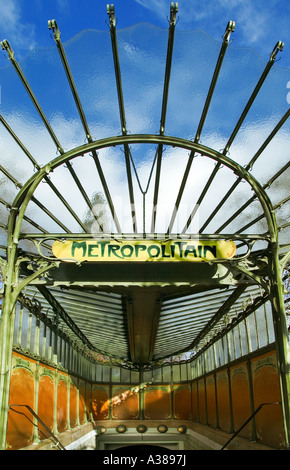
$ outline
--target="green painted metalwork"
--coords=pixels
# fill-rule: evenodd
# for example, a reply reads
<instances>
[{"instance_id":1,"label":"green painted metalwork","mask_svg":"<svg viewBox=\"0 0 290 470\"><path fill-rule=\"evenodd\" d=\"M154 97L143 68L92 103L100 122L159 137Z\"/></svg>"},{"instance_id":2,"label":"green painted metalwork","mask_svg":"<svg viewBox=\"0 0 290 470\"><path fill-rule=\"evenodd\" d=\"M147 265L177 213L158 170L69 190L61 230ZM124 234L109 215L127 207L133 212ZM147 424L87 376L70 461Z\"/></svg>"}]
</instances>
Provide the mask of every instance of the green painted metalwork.
<instances>
[{"instance_id":1,"label":"green painted metalwork","mask_svg":"<svg viewBox=\"0 0 290 470\"><path fill-rule=\"evenodd\" d=\"M195 143L200 142L200 138L205 121L218 79L222 66L227 49L230 42L230 38L235 29L235 22L231 21L227 25L223 40L223 41L212 79L206 99L204 107L202 113L201 117L195 137ZM175 205L176 210L172 214L168 228L167 233L171 232L176 217L177 211L179 208L184 190L188 177L195 155L194 151L191 151L184 174Z\"/></svg>"},{"instance_id":2,"label":"green painted metalwork","mask_svg":"<svg viewBox=\"0 0 290 470\"><path fill-rule=\"evenodd\" d=\"M76 105L86 136L88 143L93 141L91 134L76 87L74 81L69 65L61 40L61 34L55 20L48 21L48 27L53 31L54 37L59 53L65 71ZM100 164L98 156L95 150L92 150L92 155L99 175L112 213L114 215L114 219L118 232L121 232L120 224L116 216L114 207L112 199L104 176L102 168ZM85 198L89 207L91 208L93 215L94 212L90 201L87 196ZM81 192L83 192L82 186L78 181L76 176L74 173L74 179L76 180ZM70 171L73 172L72 166L69 166Z\"/></svg>"},{"instance_id":3,"label":"green painted metalwork","mask_svg":"<svg viewBox=\"0 0 290 470\"><path fill-rule=\"evenodd\" d=\"M0 356L1 364L0 387L0 401L2 405L0 412L0 448L5 448L10 376L10 366L14 325L15 307L18 299L25 301L25 297L21 296L24 288L30 285L38 289L55 312L56 322L53 328L58 333L59 319L65 323L85 348L99 352L72 320L45 285L44 276L52 270L60 270L60 262L42 254L40 247L49 247L46 242L55 238L73 238L77 235L71 231L34 196L41 182L46 182L83 231L80 236L85 239L92 237L86 226L50 179L50 174L62 165L66 165L78 189L97 222L98 218L94 213L91 201L72 166L73 160L78 157L92 155L117 231L112 236L123 237L122 229L117 217L114 206L98 155L98 151L116 146L124 149L133 231L134 236L142 238L145 232L145 215L143 214L143 234L137 232L134 194L131 170L133 166L143 198L143 212L145 208L145 197L156 163L156 172L153 202L155 206L158 200L161 167L163 151L166 146L190 151L189 156L176 201L176 208L179 208L187 179L195 156L200 155L213 160L216 164L199 197L198 204L202 202L220 168L224 166L236 175L237 179L204 223L201 230L202 235L210 221L218 212L238 185L246 181L254 195L243 205L209 238L225 238L220 232L255 200L260 202L263 213L252 220L231 237L247 247L246 254L223 264L219 259L216 263L231 273L240 271L243 281L237 283L231 294L190 343L182 352L198 345L243 294L249 284L261 285L266 293L253 304L252 309L270 299L274 323L286 445L289 448L290 410L289 406L290 386L290 376L288 360L288 334L285 314L282 272L290 254L279 255L278 232L275 211L289 201L289 197L273 205L265 190L290 166L289 162L263 185L250 173L254 164L289 117L289 109L245 168L228 157L228 152L270 71L278 53L284 46L282 42L277 43L263 72L223 150L219 152L200 143L200 138L209 109L231 35L235 28L235 23L231 21L227 26L194 141L165 135L165 125L173 51L175 26L178 4L171 3L167 51L159 135L147 134L128 134L126 122L118 48L114 5L108 5L112 49L122 134L94 141L83 109L60 37L60 32L55 20L49 21L49 28L53 33L62 64L85 132L87 143L65 152L42 109L15 57L14 51L6 40L1 43L60 155L41 167L1 115L0 120L2 124L33 165L35 172L23 185L1 165L0 171L20 189L13 202L0 201L9 211L8 225L0 224L7 232L6 258L0 258L0 265L3 277L4 298L0 328ZM142 190L131 153L130 145L155 144L157 148L146 191ZM63 229L65 233L50 233L26 215L30 201L35 203L55 222ZM262 235L241 233L263 218L267 219L267 232ZM18 247L21 240L33 240L40 256L28 253L22 254ZM268 249L261 253L252 253L252 245L259 240L268 242ZM22 233L23 221L27 221L39 230L39 234ZM196 206L192 211L181 234L186 232L197 211ZM155 237L156 207L152 208L151 231ZM170 237L176 215L175 210L169 223L167 234ZM142 385L146 368L141 363L139 381ZM152 361L155 367L163 363L161 353L158 360ZM246 309L237 324L248 315L251 309ZM144 412L142 392L140 411ZM91 283L98 288L98 282L92 278ZM50 279L52 285L58 284ZM104 231L99 223L100 232ZM26 268L30 262L30 271ZM223 287L221 280L218 286Z\"/></svg>"},{"instance_id":4,"label":"green painted metalwork","mask_svg":"<svg viewBox=\"0 0 290 470\"><path fill-rule=\"evenodd\" d=\"M107 11L109 18L112 49L115 70L116 84L118 96L119 109L121 125L122 134L126 135L127 133L124 100L123 95L121 74L118 49L116 29L116 25L115 12L114 5L107 5ZM129 146L125 144L124 149L127 176L131 209L132 224L134 233L137 233L137 224L135 215L135 201L133 188L131 168L131 164L130 159L131 159Z\"/></svg>"},{"instance_id":5,"label":"green painted metalwork","mask_svg":"<svg viewBox=\"0 0 290 470\"><path fill-rule=\"evenodd\" d=\"M4 281L5 287L5 295L1 326L3 336L11 341L2 341L1 362L2 368L6 366L5 371L1 373L3 402L8 404L9 374L9 362L12 348L11 339L13 328L13 323L10 318L18 296L22 289L32 280L51 268L49 264L39 270L20 283L17 281L19 272L15 272L15 263L17 259L17 246L19 241L22 222L27 206L40 182L54 169L80 155L103 148L118 145L141 143L155 143L183 148L211 158L231 169L236 174L248 182L254 191L262 206L268 224L270 240L270 269L269 273L273 311L273 316L276 330L278 359L285 417L285 423L289 422L287 416L289 382L289 374L286 374L287 329L283 317L284 305L282 280L280 280L281 268L278 254L277 227L272 204L262 187L248 171L224 155L202 145L174 137L146 135L131 135L105 139L79 147L68 152L56 158L36 172L20 190L13 204L13 209L10 215L8 225L8 255L7 274ZM249 276L253 274L248 270ZM287 436L287 428L285 432Z\"/></svg>"}]
</instances>

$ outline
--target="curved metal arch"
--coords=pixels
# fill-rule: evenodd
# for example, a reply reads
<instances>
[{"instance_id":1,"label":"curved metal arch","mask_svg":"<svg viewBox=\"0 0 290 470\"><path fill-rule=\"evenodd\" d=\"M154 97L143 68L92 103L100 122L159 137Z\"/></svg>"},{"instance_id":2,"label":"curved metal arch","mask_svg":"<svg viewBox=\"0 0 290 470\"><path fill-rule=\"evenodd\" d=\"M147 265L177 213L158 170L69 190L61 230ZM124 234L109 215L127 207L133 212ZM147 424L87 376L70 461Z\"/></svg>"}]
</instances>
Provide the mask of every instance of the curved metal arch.
<instances>
[{"instance_id":1,"label":"curved metal arch","mask_svg":"<svg viewBox=\"0 0 290 470\"><path fill-rule=\"evenodd\" d=\"M17 244L20 232L22 220L29 202L37 187L45 176L61 165L77 157L82 156L90 152L99 150L110 147L134 144L160 144L196 152L203 156L209 157L218 163L227 167L232 170L235 174L245 180L251 187L261 204L267 221L270 237L272 243L277 243L277 228L273 206L266 192L257 180L245 169L235 161L215 150L198 143L176 137L170 136L146 134L136 134L134 135L115 136L88 143L73 149L57 157L39 169L23 186L14 200L9 218L8 229L8 238L12 244Z\"/></svg>"},{"instance_id":2,"label":"curved metal arch","mask_svg":"<svg viewBox=\"0 0 290 470\"><path fill-rule=\"evenodd\" d=\"M23 185L13 202L8 221L7 279L10 278L11 285L13 285L14 271L14 267L17 256L17 248L21 232L22 222L28 205L33 195L41 181L50 173L60 166L68 162L73 159L105 148L133 144L159 144L184 149L210 158L216 161L220 168L223 165L232 170L239 178L243 179L249 184L262 206L268 227L269 235L269 241L271 245L269 260L271 267L269 271L269 278L273 276L272 281L273 285L278 284L277 280L279 276L280 267L278 257L279 246L278 243L278 231L273 206L265 190L256 179L247 170L224 154L196 142L172 136L157 135L149 134L137 134L131 135L114 136L87 143L58 156L42 167ZM257 278L254 274L241 266L241 272L253 279L265 289L269 291L264 280ZM13 305L17 300L17 295L13 295ZM25 286L29 284L29 277L24 282ZM14 289L19 293L19 289ZM281 294L277 296L281 298Z\"/></svg>"},{"instance_id":3,"label":"curved metal arch","mask_svg":"<svg viewBox=\"0 0 290 470\"><path fill-rule=\"evenodd\" d=\"M281 268L279 257L278 232L274 210L270 199L261 184L244 168L233 160L217 151L198 143L176 137L160 135L137 135L115 136L89 143L71 150L59 156L38 170L26 183L20 190L14 201L10 213L8 225L7 272L6 278L7 298L3 307L3 333L11 336L11 328L9 317L14 307L19 291L19 284L16 279L15 264L17 257L17 247L19 239L22 221L29 202L39 184L45 176L61 165L79 156L83 156L91 151L95 151L114 146L134 144L160 144L184 149L210 158L232 170L238 176L245 180L251 187L262 206L267 223L270 237L269 261L268 272L273 319L276 336L277 359L278 364L284 422L285 438L288 448L289 444L289 432L290 414L289 405L290 375L287 368L288 333L286 324L282 282L280 274ZM9 353L3 352L3 357L8 368ZM29 284L29 278L26 278L22 286Z\"/></svg>"}]
</instances>

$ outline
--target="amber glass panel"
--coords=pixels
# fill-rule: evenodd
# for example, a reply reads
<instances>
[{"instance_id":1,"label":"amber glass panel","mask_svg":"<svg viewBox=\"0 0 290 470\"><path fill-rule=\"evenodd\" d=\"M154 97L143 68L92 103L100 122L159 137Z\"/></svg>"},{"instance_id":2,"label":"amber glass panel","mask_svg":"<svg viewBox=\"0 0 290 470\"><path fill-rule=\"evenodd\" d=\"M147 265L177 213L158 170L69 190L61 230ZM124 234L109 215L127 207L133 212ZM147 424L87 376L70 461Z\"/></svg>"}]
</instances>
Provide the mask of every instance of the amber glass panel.
<instances>
[{"instance_id":1,"label":"amber glass panel","mask_svg":"<svg viewBox=\"0 0 290 470\"><path fill-rule=\"evenodd\" d=\"M199 408L199 412L200 422L203 424L207 424L206 407L206 401L205 388L205 384L203 379L202 379L198 381L198 392Z\"/></svg>"},{"instance_id":2,"label":"amber glass panel","mask_svg":"<svg viewBox=\"0 0 290 470\"><path fill-rule=\"evenodd\" d=\"M72 383L70 386L70 426L73 428L77 426L77 389L76 385Z\"/></svg>"},{"instance_id":3,"label":"amber glass panel","mask_svg":"<svg viewBox=\"0 0 290 470\"><path fill-rule=\"evenodd\" d=\"M191 419L191 391L189 383L188 385L175 385L173 389L174 399L174 417L177 419L182 419L187 420Z\"/></svg>"},{"instance_id":4,"label":"amber glass panel","mask_svg":"<svg viewBox=\"0 0 290 470\"><path fill-rule=\"evenodd\" d=\"M128 387L119 387L115 386L117 387L113 387L112 404L112 411L114 419L137 419L139 414L138 395L137 391Z\"/></svg>"},{"instance_id":5,"label":"amber glass panel","mask_svg":"<svg viewBox=\"0 0 290 470\"><path fill-rule=\"evenodd\" d=\"M92 389L92 411L93 419L95 420L99 420L108 419L109 415L109 408L110 404L109 395L109 388L107 387L97 386L93 386Z\"/></svg>"},{"instance_id":6,"label":"amber glass panel","mask_svg":"<svg viewBox=\"0 0 290 470\"><path fill-rule=\"evenodd\" d=\"M262 403L280 402L281 399L278 376L276 356L274 352L255 359L251 360L253 381L254 399L255 409ZM263 407L256 417L256 427L258 440L275 448L283 448L284 442L284 436L282 414L280 405L268 405Z\"/></svg>"},{"instance_id":7,"label":"amber glass panel","mask_svg":"<svg viewBox=\"0 0 290 470\"><path fill-rule=\"evenodd\" d=\"M52 432L53 430L54 403L54 380L52 376L44 372L40 378L39 382L38 397L38 414L40 418ZM47 432L39 424L39 438L43 439L47 437Z\"/></svg>"},{"instance_id":8,"label":"amber glass panel","mask_svg":"<svg viewBox=\"0 0 290 470\"><path fill-rule=\"evenodd\" d=\"M198 404L198 393L197 382L193 382L192 385L192 417L193 421L198 421L199 417Z\"/></svg>"},{"instance_id":9,"label":"amber glass panel","mask_svg":"<svg viewBox=\"0 0 290 470\"><path fill-rule=\"evenodd\" d=\"M9 412L7 434L7 449L18 449L27 446L33 442L33 432L34 428L30 412L23 407L15 407L15 412L11 408ZM13 371L11 376L10 399L9 401L11 405L22 404L27 405L34 409L34 390L35 384L33 372L27 368L23 367L16 367Z\"/></svg>"},{"instance_id":10,"label":"amber glass panel","mask_svg":"<svg viewBox=\"0 0 290 470\"><path fill-rule=\"evenodd\" d=\"M91 411L91 399L92 401L91 392L91 388L92 390L91 384L86 383L85 397L86 403L86 416L88 421L90 419Z\"/></svg>"},{"instance_id":11,"label":"amber glass panel","mask_svg":"<svg viewBox=\"0 0 290 470\"><path fill-rule=\"evenodd\" d=\"M250 392L248 373L247 368L245 363L243 363L231 369L231 385L232 393L233 413L234 429L235 431L241 427L244 423L251 415ZM251 438L251 422L239 433L243 436L247 438Z\"/></svg>"},{"instance_id":12,"label":"amber glass panel","mask_svg":"<svg viewBox=\"0 0 290 470\"><path fill-rule=\"evenodd\" d=\"M206 388L207 402L208 422L209 426L216 427L217 423L216 406L216 396L215 383L214 376L210 376L206 378Z\"/></svg>"},{"instance_id":13,"label":"amber glass panel","mask_svg":"<svg viewBox=\"0 0 290 470\"><path fill-rule=\"evenodd\" d=\"M86 406L85 402L86 392L86 386L84 381L80 381L79 386L79 420L80 424L84 424L85 422L85 410Z\"/></svg>"},{"instance_id":14,"label":"amber glass panel","mask_svg":"<svg viewBox=\"0 0 290 470\"><path fill-rule=\"evenodd\" d=\"M218 406L219 426L223 431L230 432L230 402L229 389L228 374L224 371L220 371L222 372L217 373L216 381L217 385L217 402Z\"/></svg>"},{"instance_id":15,"label":"amber glass panel","mask_svg":"<svg viewBox=\"0 0 290 470\"><path fill-rule=\"evenodd\" d=\"M169 419L171 416L171 395L170 386L152 386L147 388L144 395L145 411L145 419L151 419L155 420Z\"/></svg>"},{"instance_id":16,"label":"amber glass panel","mask_svg":"<svg viewBox=\"0 0 290 470\"><path fill-rule=\"evenodd\" d=\"M63 376L64 380L59 378L58 380L57 393L57 424L58 432L60 433L66 430L67 428L67 395L68 393L67 388L67 384L65 376Z\"/></svg>"}]
</instances>

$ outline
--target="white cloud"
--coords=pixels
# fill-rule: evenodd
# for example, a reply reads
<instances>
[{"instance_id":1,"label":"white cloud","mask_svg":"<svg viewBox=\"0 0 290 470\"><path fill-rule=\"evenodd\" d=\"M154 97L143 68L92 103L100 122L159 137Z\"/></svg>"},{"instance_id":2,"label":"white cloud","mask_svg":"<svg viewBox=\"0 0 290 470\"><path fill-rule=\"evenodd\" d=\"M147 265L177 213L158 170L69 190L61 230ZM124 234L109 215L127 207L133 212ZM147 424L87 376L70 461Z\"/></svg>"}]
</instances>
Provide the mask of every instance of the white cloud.
<instances>
[{"instance_id":1,"label":"white cloud","mask_svg":"<svg viewBox=\"0 0 290 470\"><path fill-rule=\"evenodd\" d=\"M71 15L70 13L71 13L70 1L68 0L56 0L57 8L62 15L68 17L72 16Z\"/></svg>"},{"instance_id":2,"label":"white cloud","mask_svg":"<svg viewBox=\"0 0 290 470\"><path fill-rule=\"evenodd\" d=\"M254 2L251 0L210 0L206 2L194 2L191 0L180 0L178 3L178 30L186 29L207 31L211 35L217 39L221 39L228 21L231 20L236 22L236 32L233 38L238 37L238 45L243 46L253 46L261 50L263 57L268 52L264 45L273 42L273 47L278 40L286 41L280 36L285 30L284 37L288 33L287 16L282 12L289 7L285 2L285 6L276 0L270 0L268 3L263 0L257 0ZM165 0L134 0L140 5L156 14L157 17L163 19L169 15L169 3Z\"/></svg>"},{"instance_id":3,"label":"white cloud","mask_svg":"<svg viewBox=\"0 0 290 470\"><path fill-rule=\"evenodd\" d=\"M157 223L156 230L160 233L166 233L188 157L188 152L175 148L170 148L165 152L162 164L159 200L157 210ZM100 151L100 161L124 232L132 232L130 210L123 152L118 147ZM209 158L199 157L194 160L173 232L181 232L215 165ZM253 173L263 182L277 171L288 159L289 138L287 132L282 132L265 151L254 167ZM189 230L196 233L237 178L231 171L223 168L217 175ZM233 149L231 157L242 164L246 163L245 158L253 155L253 148L269 134L275 123L269 122L263 125L243 129ZM2 130L0 143L1 164L11 172L18 179L23 182L32 175L32 169L22 152L16 152L16 147L10 145ZM87 209L84 202L66 167L56 168L50 176L62 194L82 220ZM209 226L205 233L214 232L239 206L253 195L248 184L240 184L227 203ZM91 196L96 192L103 191L92 159L87 155L73 161L73 167ZM36 195L46 207L58 216L69 228L74 227L78 231L78 226L53 194L47 184L42 183L36 191ZM24 141L33 141L32 152L37 155L37 150L49 146L49 137L39 129L25 125L20 119L12 124L16 134L24 130L27 135ZM143 153L143 160L137 164L138 173L144 190L148 179L153 160L152 147L144 145L141 149L132 145L132 156L136 155L135 151ZM63 118L58 124L57 129L60 139L73 147L79 127L76 122L67 122ZM29 205L27 215L52 232L59 230L48 217L33 205ZM233 232L260 213L257 207L250 206L231 227ZM150 232L155 171L146 199L146 229ZM143 214L143 197L135 182L135 192L137 208L138 229L142 232ZM215 135L205 136L206 144L214 149L223 137ZM15 191L9 195L7 191L11 191L11 185L2 184L2 197L10 202ZM286 188L282 187L276 202L283 199ZM13 169L8 165L11 161L15 162ZM278 156L273 160L273 151Z\"/></svg>"},{"instance_id":4,"label":"white cloud","mask_svg":"<svg viewBox=\"0 0 290 470\"><path fill-rule=\"evenodd\" d=\"M22 46L22 48L24 43L27 48L32 49L36 46L35 35L35 29L33 23L24 23L22 20L21 9L24 4L16 0L5 0L5 6L1 7L0 24L1 36L2 34L1 40L7 39L11 46L13 48L17 46Z\"/></svg>"},{"instance_id":5,"label":"white cloud","mask_svg":"<svg viewBox=\"0 0 290 470\"><path fill-rule=\"evenodd\" d=\"M165 0L150 0L150 2L149 2L145 0L135 0L136 2L145 8L155 12L158 15L163 18L167 11L168 11L168 7L169 3Z\"/></svg>"}]
</instances>

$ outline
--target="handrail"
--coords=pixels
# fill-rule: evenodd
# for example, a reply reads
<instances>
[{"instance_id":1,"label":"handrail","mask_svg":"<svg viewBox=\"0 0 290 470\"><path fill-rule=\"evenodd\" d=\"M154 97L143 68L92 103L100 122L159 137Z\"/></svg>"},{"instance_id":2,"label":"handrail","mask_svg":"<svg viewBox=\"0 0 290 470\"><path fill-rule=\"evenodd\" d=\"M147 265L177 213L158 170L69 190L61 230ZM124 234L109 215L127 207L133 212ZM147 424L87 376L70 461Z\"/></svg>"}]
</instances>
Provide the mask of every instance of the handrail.
<instances>
[{"instance_id":1,"label":"handrail","mask_svg":"<svg viewBox=\"0 0 290 470\"><path fill-rule=\"evenodd\" d=\"M231 437L224 445L220 450L224 450L227 445L237 436L240 432L262 408L263 406L268 405L281 405L281 402L269 402L267 403L263 403L259 405L259 406L245 422Z\"/></svg>"},{"instance_id":2,"label":"handrail","mask_svg":"<svg viewBox=\"0 0 290 470\"><path fill-rule=\"evenodd\" d=\"M50 430L46 425L32 409L30 406L22 404L12 404L14 405L9 405L9 408L13 410L13 411L17 411L12 409L14 408L12 407L26 407L30 412L39 422L45 429L48 433L53 439L56 445L60 447L61 450L66 450L66 449L61 443L58 439Z\"/></svg>"}]
</instances>

